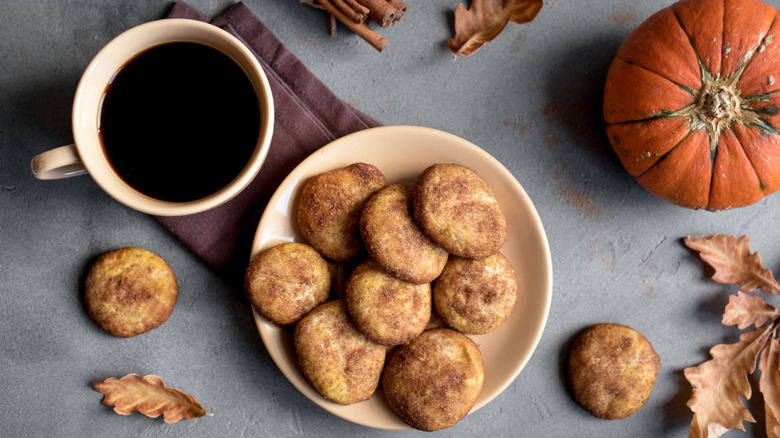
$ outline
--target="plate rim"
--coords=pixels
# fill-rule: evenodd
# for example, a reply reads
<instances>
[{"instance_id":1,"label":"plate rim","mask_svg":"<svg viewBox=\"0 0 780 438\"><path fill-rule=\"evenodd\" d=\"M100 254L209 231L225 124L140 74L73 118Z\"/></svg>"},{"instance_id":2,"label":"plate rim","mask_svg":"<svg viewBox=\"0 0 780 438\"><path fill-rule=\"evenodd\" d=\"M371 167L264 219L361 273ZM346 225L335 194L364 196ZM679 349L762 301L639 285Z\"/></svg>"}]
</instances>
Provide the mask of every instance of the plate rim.
<instances>
[{"instance_id":1,"label":"plate rim","mask_svg":"<svg viewBox=\"0 0 780 438\"><path fill-rule=\"evenodd\" d=\"M544 313L539 323L539 327L530 343L531 347L527 356L520 362L509 377L481 402L477 401L468 414L475 412L492 401L515 381L537 349L545 330L551 307L553 290L553 269L551 253L548 239L538 211L525 190L514 175L499 161L484 149L469 141L453 134L433 128L409 125L386 125L357 131L338 138L314 151L298 164L283 180L275 190L264 209L255 231L250 254L250 259L260 252L263 239L261 228L265 221L288 190L302 175L312 162L331 151L362 137L368 137L367 145L372 137L382 135L418 135L444 137L451 141L456 142L476 153L489 162L507 179L512 182L513 188L530 208L529 212L541 243L543 263L546 269L546 274L543 278L544 290ZM330 402L336 407L345 406L332 403L316 394L322 400L315 400L294 381L279 363L285 359L281 354L269 349L267 337L271 335L263 330L260 323L271 324L256 312L250 304L255 323L266 350L279 370L292 385L307 398L323 409L336 416L350 422L375 429L402 430L411 428L399 419L399 427L394 428L378 426L369 422L354 418L348 418L328 408Z\"/></svg>"}]
</instances>

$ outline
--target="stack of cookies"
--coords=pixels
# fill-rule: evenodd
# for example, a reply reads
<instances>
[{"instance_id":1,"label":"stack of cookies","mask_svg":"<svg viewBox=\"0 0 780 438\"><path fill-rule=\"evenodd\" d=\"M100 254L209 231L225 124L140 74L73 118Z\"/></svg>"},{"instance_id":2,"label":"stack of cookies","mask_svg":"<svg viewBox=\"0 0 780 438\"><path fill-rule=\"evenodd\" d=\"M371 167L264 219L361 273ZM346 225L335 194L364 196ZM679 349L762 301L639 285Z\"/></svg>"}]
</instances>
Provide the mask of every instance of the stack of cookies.
<instances>
[{"instance_id":1,"label":"stack of cookies","mask_svg":"<svg viewBox=\"0 0 780 438\"><path fill-rule=\"evenodd\" d=\"M297 202L297 223L305 243L285 243L266 249L251 260L245 276L245 291L255 310L269 321L294 328L295 348L303 375L322 396L336 403L349 404L368 399L380 385L391 410L412 427L429 432L453 426L471 410L481 390L485 373L479 347L467 335L488 333L503 323L512 313L518 292L514 269L499 251L506 238L507 223L490 188L474 170L456 164L435 164L422 171L414 186L390 183L376 166L358 163L319 174L305 182ZM342 295L332 292L333 277L328 262L353 266ZM439 327L432 323L432 315L438 315L445 326Z\"/></svg>"}]
</instances>

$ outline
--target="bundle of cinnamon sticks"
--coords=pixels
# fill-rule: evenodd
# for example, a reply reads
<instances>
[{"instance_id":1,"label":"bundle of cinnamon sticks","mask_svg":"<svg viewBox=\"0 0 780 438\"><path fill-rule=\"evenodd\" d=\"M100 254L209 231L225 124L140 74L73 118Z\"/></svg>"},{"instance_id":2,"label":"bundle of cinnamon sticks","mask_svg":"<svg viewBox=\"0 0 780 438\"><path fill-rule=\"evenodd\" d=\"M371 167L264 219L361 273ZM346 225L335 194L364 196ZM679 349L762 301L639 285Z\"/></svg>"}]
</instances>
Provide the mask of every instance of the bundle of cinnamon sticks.
<instances>
[{"instance_id":1,"label":"bundle of cinnamon sticks","mask_svg":"<svg viewBox=\"0 0 780 438\"><path fill-rule=\"evenodd\" d=\"M387 44L386 40L369 26L369 20L372 20L382 27L386 27L396 24L400 21L407 9L407 5L402 0L299 0L314 6L326 10L332 17L341 22L375 48L381 52Z\"/></svg>"}]
</instances>

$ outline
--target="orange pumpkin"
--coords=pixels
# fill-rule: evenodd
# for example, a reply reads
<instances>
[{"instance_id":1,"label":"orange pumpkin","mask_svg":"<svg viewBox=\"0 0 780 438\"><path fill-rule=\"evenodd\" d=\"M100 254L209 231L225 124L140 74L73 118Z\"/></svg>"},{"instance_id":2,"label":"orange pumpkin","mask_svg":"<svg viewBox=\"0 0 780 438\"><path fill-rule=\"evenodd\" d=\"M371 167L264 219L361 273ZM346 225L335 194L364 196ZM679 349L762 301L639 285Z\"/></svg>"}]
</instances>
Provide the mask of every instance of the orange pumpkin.
<instances>
[{"instance_id":1,"label":"orange pumpkin","mask_svg":"<svg viewBox=\"0 0 780 438\"><path fill-rule=\"evenodd\" d=\"M648 191L677 205L697 209L720 210L753 204L780 188L780 52L780 16L775 8L759 0L682 0L652 15L628 35L619 48L606 78L603 111L610 143L626 169Z\"/></svg>"}]
</instances>

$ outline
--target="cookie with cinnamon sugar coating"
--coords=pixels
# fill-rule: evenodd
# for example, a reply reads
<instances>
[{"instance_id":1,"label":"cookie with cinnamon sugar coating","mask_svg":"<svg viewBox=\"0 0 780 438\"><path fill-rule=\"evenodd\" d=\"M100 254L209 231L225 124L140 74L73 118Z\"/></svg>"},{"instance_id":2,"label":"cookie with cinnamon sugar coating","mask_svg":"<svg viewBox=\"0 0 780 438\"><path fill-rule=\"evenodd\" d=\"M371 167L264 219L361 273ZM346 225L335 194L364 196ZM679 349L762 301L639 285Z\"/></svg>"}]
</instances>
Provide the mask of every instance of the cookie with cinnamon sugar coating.
<instances>
[{"instance_id":1,"label":"cookie with cinnamon sugar coating","mask_svg":"<svg viewBox=\"0 0 780 438\"><path fill-rule=\"evenodd\" d=\"M342 300L333 300L322 304L303 317L296 325L294 333L294 345L302 372L311 385L325 398L339 404L350 404L366 400L375 392L380 380L387 348L370 340L357 331L349 316L346 303Z\"/></svg>"},{"instance_id":2,"label":"cookie with cinnamon sugar coating","mask_svg":"<svg viewBox=\"0 0 780 438\"><path fill-rule=\"evenodd\" d=\"M400 184L392 184L373 194L362 211L360 222L361 235L368 253L380 266L399 279L416 284L430 283L438 277L447 262L448 254L428 237L415 222L412 212L412 187Z\"/></svg>"},{"instance_id":3,"label":"cookie with cinnamon sugar coating","mask_svg":"<svg viewBox=\"0 0 780 438\"><path fill-rule=\"evenodd\" d=\"M364 163L355 163L348 166L315 175L304 184L297 202L297 222L301 233L305 241L325 257L337 263L347 262L358 254L362 246L359 231L359 220L362 209L369 197L387 184L386 178L377 167Z\"/></svg>"},{"instance_id":4,"label":"cookie with cinnamon sugar coating","mask_svg":"<svg viewBox=\"0 0 780 438\"><path fill-rule=\"evenodd\" d=\"M145 249L133 247L124 247L104 253L93 264L86 278L84 299L89 316L101 329L116 337L132 337L158 327L169 319L178 298L178 287L177 280L170 266L158 255Z\"/></svg>"},{"instance_id":5,"label":"cookie with cinnamon sugar coating","mask_svg":"<svg viewBox=\"0 0 780 438\"><path fill-rule=\"evenodd\" d=\"M568 367L568 377L571 388L577 403L594 416L606 419L622 419L634 414L647 402L655 383L660 366L660 359L650 343L641 333L627 326L611 323L599 323L589 327L577 336L570 349Z\"/></svg>"},{"instance_id":6,"label":"cookie with cinnamon sugar coating","mask_svg":"<svg viewBox=\"0 0 780 438\"><path fill-rule=\"evenodd\" d=\"M512 313L517 299L517 283L514 270L508 259L499 252L480 260L476 260L453 256L448 261L443 271L435 284L433 293L436 310L447 325L463 333L470 334L484 334L492 331L502 324Z\"/></svg>"},{"instance_id":7,"label":"cookie with cinnamon sugar coating","mask_svg":"<svg viewBox=\"0 0 780 438\"><path fill-rule=\"evenodd\" d=\"M425 431L433 431L443 429L454 425L468 414L480 394L484 380L484 368L480 351L475 342L465 335L448 328L428 329L408 344L397 348L388 358L382 378L382 388L390 409L405 422L414 428Z\"/></svg>"},{"instance_id":8,"label":"cookie with cinnamon sugar coating","mask_svg":"<svg viewBox=\"0 0 780 438\"><path fill-rule=\"evenodd\" d=\"M346 299L350 315L359 331L377 343L388 346L406 344L423 332L430 320L432 307L431 288L430 283L416 284L402 280L388 273L373 261L369 259L360 264L351 274L346 284Z\"/></svg>"},{"instance_id":9,"label":"cookie with cinnamon sugar coating","mask_svg":"<svg viewBox=\"0 0 780 438\"><path fill-rule=\"evenodd\" d=\"M295 323L308 312L328 299L331 288L332 275L327 262L316 250L307 244L296 242L287 242L267 248L252 258L245 272L244 285L246 295L254 309L267 320L279 325L289 325Z\"/></svg>"},{"instance_id":10,"label":"cookie with cinnamon sugar coating","mask_svg":"<svg viewBox=\"0 0 780 438\"><path fill-rule=\"evenodd\" d=\"M434 164L423 171L416 181L413 198L413 206L414 218L422 230L438 245L450 254L473 259L481 259L499 251L506 238L506 220L490 187L473 169L457 164Z\"/></svg>"}]
</instances>

